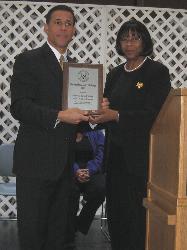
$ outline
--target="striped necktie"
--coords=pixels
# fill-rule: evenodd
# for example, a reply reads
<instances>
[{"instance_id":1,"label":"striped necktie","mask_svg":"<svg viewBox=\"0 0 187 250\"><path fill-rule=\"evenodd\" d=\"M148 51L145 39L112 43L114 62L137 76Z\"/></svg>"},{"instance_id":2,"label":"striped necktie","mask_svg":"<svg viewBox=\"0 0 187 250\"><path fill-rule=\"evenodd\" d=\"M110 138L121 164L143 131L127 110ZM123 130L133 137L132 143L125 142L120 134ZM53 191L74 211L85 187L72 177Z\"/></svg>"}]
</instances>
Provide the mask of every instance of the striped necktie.
<instances>
[{"instance_id":1,"label":"striped necktie","mask_svg":"<svg viewBox=\"0 0 187 250\"><path fill-rule=\"evenodd\" d=\"M59 62L62 69L63 70L64 56L62 55L61 54Z\"/></svg>"}]
</instances>

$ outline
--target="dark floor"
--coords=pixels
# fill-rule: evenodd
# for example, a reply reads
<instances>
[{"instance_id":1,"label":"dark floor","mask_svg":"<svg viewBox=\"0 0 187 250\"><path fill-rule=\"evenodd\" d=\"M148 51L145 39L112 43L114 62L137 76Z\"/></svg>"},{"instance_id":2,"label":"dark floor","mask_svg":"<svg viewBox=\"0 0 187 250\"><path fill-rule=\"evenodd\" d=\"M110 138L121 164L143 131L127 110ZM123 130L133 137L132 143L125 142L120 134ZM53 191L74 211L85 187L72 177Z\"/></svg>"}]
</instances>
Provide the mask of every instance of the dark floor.
<instances>
[{"instance_id":1,"label":"dark floor","mask_svg":"<svg viewBox=\"0 0 187 250\"><path fill-rule=\"evenodd\" d=\"M82 235L81 233L77 235L77 241L76 239L77 245L77 250L111 250L110 245L108 241L100 229L100 219L95 219L93 222L91 227L87 236ZM17 221L0 221L0 250L19 250L18 240L17 239Z\"/></svg>"}]
</instances>

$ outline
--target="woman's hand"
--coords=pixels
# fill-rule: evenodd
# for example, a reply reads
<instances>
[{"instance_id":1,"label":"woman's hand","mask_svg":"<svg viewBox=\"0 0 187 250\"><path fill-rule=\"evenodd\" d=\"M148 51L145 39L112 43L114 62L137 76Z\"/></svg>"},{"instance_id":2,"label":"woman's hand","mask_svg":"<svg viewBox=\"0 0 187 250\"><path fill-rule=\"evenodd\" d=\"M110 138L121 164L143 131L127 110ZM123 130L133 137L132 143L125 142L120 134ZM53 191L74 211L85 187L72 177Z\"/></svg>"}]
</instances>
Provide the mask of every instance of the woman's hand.
<instances>
[{"instance_id":1,"label":"woman's hand","mask_svg":"<svg viewBox=\"0 0 187 250\"><path fill-rule=\"evenodd\" d=\"M104 109L100 110L100 114L96 115L93 115L89 116L89 122L92 124L96 124L103 123L111 121L118 121L118 111L114 110L107 108L109 109Z\"/></svg>"}]
</instances>

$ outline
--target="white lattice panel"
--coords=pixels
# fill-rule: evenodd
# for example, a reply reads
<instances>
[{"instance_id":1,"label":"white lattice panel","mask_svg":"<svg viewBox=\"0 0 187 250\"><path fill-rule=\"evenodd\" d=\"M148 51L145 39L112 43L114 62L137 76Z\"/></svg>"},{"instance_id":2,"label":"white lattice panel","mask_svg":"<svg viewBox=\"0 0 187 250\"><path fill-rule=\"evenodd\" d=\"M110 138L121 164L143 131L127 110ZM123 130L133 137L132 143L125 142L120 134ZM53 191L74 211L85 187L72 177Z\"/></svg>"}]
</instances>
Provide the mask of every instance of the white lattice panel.
<instances>
[{"instance_id":1,"label":"white lattice panel","mask_svg":"<svg viewBox=\"0 0 187 250\"><path fill-rule=\"evenodd\" d=\"M74 9L77 20L76 29L77 27L77 33L70 47L70 51L73 57L77 58L79 62L96 63L103 63L106 71L125 60L117 55L114 47L115 45L116 34L121 24L130 18L134 17L144 23L148 27L155 44L155 54L153 57L167 65L170 71L173 87L187 87L187 11L183 10L163 9L136 7L89 5L85 5L67 4ZM18 123L12 118L9 112L10 100L10 94L9 87L15 55L25 50L29 50L42 45L46 38L43 29L46 14L51 7L60 3L48 3L1 1L0 4L0 71L1 75L0 80L0 102L1 106L0 113L0 143L11 142L15 140L18 127Z\"/></svg>"},{"instance_id":2,"label":"white lattice panel","mask_svg":"<svg viewBox=\"0 0 187 250\"><path fill-rule=\"evenodd\" d=\"M15 219L17 216L17 211L16 196L6 196L0 195L0 219L8 218L13 219Z\"/></svg>"},{"instance_id":3,"label":"white lattice panel","mask_svg":"<svg viewBox=\"0 0 187 250\"><path fill-rule=\"evenodd\" d=\"M17 216L17 209L16 196L14 195L4 195L0 194L0 219L8 219L6 218L15 219ZM0 176L0 186L2 182L3 183L7 182L11 183L16 183L16 177L9 177L7 178Z\"/></svg>"}]
</instances>

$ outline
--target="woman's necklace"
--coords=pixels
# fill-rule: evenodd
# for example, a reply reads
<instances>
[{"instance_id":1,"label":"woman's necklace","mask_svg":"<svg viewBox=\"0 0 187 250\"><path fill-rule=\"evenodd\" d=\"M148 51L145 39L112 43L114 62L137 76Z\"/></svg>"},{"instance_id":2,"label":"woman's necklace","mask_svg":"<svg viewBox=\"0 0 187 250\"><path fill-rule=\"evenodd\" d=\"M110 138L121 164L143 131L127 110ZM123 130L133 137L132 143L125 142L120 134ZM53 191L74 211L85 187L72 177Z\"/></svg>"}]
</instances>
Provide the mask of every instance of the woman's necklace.
<instances>
[{"instance_id":1,"label":"woman's necklace","mask_svg":"<svg viewBox=\"0 0 187 250\"><path fill-rule=\"evenodd\" d=\"M127 63L125 63L124 68L126 72L132 72L136 70L141 67L144 63L146 61L147 57L145 57L143 61L136 67L132 69L127 69Z\"/></svg>"}]
</instances>

